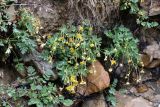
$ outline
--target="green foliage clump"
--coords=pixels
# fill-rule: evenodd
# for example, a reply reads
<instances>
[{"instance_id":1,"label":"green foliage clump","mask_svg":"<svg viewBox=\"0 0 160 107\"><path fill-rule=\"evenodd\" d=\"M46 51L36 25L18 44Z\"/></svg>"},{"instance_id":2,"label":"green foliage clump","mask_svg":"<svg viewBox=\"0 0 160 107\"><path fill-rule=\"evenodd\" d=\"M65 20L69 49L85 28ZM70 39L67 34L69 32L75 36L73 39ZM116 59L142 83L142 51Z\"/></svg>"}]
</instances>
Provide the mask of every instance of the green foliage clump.
<instances>
[{"instance_id":1,"label":"green foliage clump","mask_svg":"<svg viewBox=\"0 0 160 107\"><path fill-rule=\"evenodd\" d=\"M115 79L114 80L109 89L108 94L106 98L106 100L110 103L111 103L112 106L115 107L117 102L116 99L115 95L116 93L116 89L115 89L117 85L118 81L119 80Z\"/></svg>"},{"instance_id":2,"label":"green foliage clump","mask_svg":"<svg viewBox=\"0 0 160 107\"><path fill-rule=\"evenodd\" d=\"M137 69L138 65L140 61L138 60L140 60L139 51L137 47L138 39L135 39L132 34L130 30L129 29L122 26L118 27L116 27L112 30L107 31L105 32L106 36L110 38L111 40L112 38L113 44L110 48L105 49L104 53L106 58L105 59L106 61L108 57L109 58L111 62L111 65L117 64L115 63L117 62L122 65L126 64L130 67ZM131 70L131 69L129 69L128 73L130 76Z\"/></svg>"},{"instance_id":3,"label":"green foliage clump","mask_svg":"<svg viewBox=\"0 0 160 107\"><path fill-rule=\"evenodd\" d=\"M6 61L6 60L11 53L14 53L14 50L20 50L20 53L23 54L24 54L33 50L36 48L36 44L35 39L37 35L36 34L38 33L41 26L40 25L40 21L32 15L30 11L26 9L21 9L17 12L13 13L15 14L10 14L7 10L12 3L11 4L7 4L11 2L4 0L5 1L0 4L0 15L1 13L0 20L0 45L1 53L0 51L1 56L1 60Z\"/></svg>"},{"instance_id":4,"label":"green foliage clump","mask_svg":"<svg viewBox=\"0 0 160 107\"><path fill-rule=\"evenodd\" d=\"M87 74L88 72L87 66L96 60L96 58L100 56L100 52L101 38L99 38L95 35L93 35L92 29L93 28L86 25L81 26L77 27L73 26L63 26L58 33L55 34L51 36L47 43L47 46L50 50L50 54L52 57L55 56L55 65L58 70L59 70L59 74L64 81L65 83L69 83L71 77L74 76L83 76Z\"/></svg>"},{"instance_id":5,"label":"green foliage clump","mask_svg":"<svg viewBox=\"0 0 160 107\"><path fill-rule=\"evenodd\" d=\"M38 75L36 69L30 66L28 67L25 65L21 58L22 54L26 54L36 49L37 45L35 41L36 41L36 38L40 38L38 34L41 27L39 19L34 17L32 13L27 9L21 8L11 15L7 10L14 1L8 0L2 0L4 1L0 1L0 60L5 62L11 59L7 58L11 55L13 55L13 59L11 58L14 62L12 65L20 72L24 72L27 71L27 76L25 79L21 79L17 80L17 86L13 85L4 86L4 85L0 86L0 106L9 107L15 104L15 106L23 106L23 104L18 105L17 101L18 102L22 100L24 98L28 105L35 105L38 107L45 107L58 104L63 104L67 106L72 105L73 101L68 99L65 99L63 95L61 95L58 91L56 86L53 82L49 82L50 75L47 74L43 75Z\"/></svg>"},{"instance_id":6,"label":"green foliage clump","mask_svg":"<svg viewBox=\"0 0 160 107\"><path fill-rule=\"evenodd\" d=\"M4 88L4 86L3 85L0 89L1 91L0 95L6 96L10 98L12 98L12 100L8 99L2 99L0 98L1 103L0 104L6 107L7 106L13 103L13 101L15 102L22 99L22 98L26 98L29 99L28 103L29 107L31 105L36 105L37 107L52 106L56 104L60 104L60 103L65 105L68 106L73 104L72 100L68 99L65 99L62 95L58 94L58 91L56 86L52 83L46 81L49 81L50 75L43 75L43 77L38 76L35 71L35 69L31 66L30 65L27 69L28 73L27 81L24 82L26 83L21 82L22 86L18 88L15 88L11 86L8 88Z\"/></svg>"},{"instance_id":7,"label":"green foliage clump","mask_svg":"<svg viewBox=\"0 0 160 107\"><path fill-rule=\"evenodd\" d=\"M142 9L140 9L138 5L139 1L140 0L121 0L121 4L120 9L123 10L129 10L130 14L133 14L137 16L136 22L138 23L136 24L139 24L145 27L150 28L155 27L159 25L157 22L152 22L148 21L149 19L150 18L146 15L147 13Z\"/></svg>"}]
</instances>

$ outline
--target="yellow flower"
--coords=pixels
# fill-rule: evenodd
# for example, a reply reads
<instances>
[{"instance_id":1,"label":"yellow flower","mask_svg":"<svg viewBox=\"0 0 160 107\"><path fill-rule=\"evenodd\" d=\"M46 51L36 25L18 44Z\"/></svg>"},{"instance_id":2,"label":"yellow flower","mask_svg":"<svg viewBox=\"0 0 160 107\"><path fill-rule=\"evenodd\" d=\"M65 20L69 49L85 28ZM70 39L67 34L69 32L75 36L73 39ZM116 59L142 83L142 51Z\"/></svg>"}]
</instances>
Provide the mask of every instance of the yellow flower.
<instances>
[{"instance_id":1,"label":"yellow flower","mask_svg":"<svg viewBox=\"0 0 160 107\"><path fill-rule=\"evenodd\" d=\"M93 43L91 44L90 45L91 48L95 46Z\"/></svg>"},{"instance_id":2,"label":"yellow flower","mask_svg":"<svg viewBox=\"0 0 160 107\"><path fill-rule=\"evenodd\" d=\"M64 43L67 45L70 43L66 42Z\"/></svg>"},{"instance_id":3,"label":"yellow flower","mask_svg":"<svg viewBox=\"0 0 160 107\"><path fill-rule=\"evenodd\" d=\"M76 47L79 47L80 46L79 42L77 45L76 43Z\"/></svg>"},{"instance_id":4,"label":"yellow flower","mask_svg":"<svg viewBox=\"0 0 160 107\"><path fill-rule=\"evenodd\" d=\"M116 64L116 60L111 60L111 65L112 65Z\"/></svg>"},{"instance_id":5,"label":"yellow flower","mask_svg":"<svg viewBox=\"0 0 160 107\"><path fill-rule=\"evenodd\" d=\"M48 35L47 38L49 39L53 36L50 35Z\"/></svg>"},{"instance_id":6,"label":"yellow flower","mask_svg":"<svg viewBox=\"0 0 160 107\"><path fill-rule=\"evenodd\" d=\"M66 61L69 63L71 63L71 61Z\"/></svg>"},{"instance_id":7,"label":"yellow flower","mask_svg":"<svg viewBox=\"0 0 160 107\"><path fill-rule=\"evenodd\" d=\"M74 48L70 48L71 53L74 53L75 49L74 51Z\"/></svg>"},{"instance_id":8,"label":"yellow flower","mask_svg":"<svg viewBox=\"0 0 160 107\"><path fill-rule=\"evenodd\" d=\"M73 39L71 38L69 38L69 42L73 42Z\"/></svg>"},{"instance_id":9,"label":"yellow flower","mask_svg":"<svg viewBox=\"0 0 160 107\"><path fill-rule=\"evenodd\" d=\"M86 83L87 82L83 80L79 83L82 85L85 85Z\"/></svg>"},{"instance_id":10,"label":"yellow flower","mask_svg":"<svg viewBox=\"0 0 160 107\"><path fill-rule=\"evenodd\" d=\"M89 57L86 59L89 61L92 59Z\"/></svg>"},{"instance_id":11,"label":"yellow flower","mask_svg":"<svg viewBox=\"0 0 160 107\"><path fill-rule=\"evenodd\" d=\"M81 34L79 32L78 34L77 32L76 37L82 41L83 39Z\"/></svg>"},{"instance_id":12,"label":"yellow flower","mask_svg":"<svg viewBox=\"0 0 160 107\"><path fill-rule=\"evenodd\" d=\"M57 40L62 41L64 40L64 37L61 37Z\"/></svg>"},{"instance_id":13,"label":"yellow flower","mask_svg":"<svg viewBox=\"0 0 160 107\"><path fill-rule=\"evenodd\" d=\"M81 75L81 80L80 84L83 85L87 84L86 83L86 81L84 81L82 76Z\"/></svg>"},{"instance_id":14,"label":"yellow flower","mask_svg":"<svg viewBox=\"0 0 160 107\"><path fill-rule=\"evenodd\" d=\"M80 64L83 65L85 64L85 61L81 61Z\"/></svg>"},{"instance_id":15,"label":"yellow flower","mask_svg":"<svg viewBox=\"0 0 160 107\"><path fill-rule=\"evenodd\" d=\"M75 86L73 85L69 85L71 86L67 86L66 89L68 91L72 93L75 93L75 88L74 90Z\"/></svg>"},{"instance_id":16,"label":"yellow flower","mask_svg":"<svg viewBox=\"0 0 160 107\"><path fill-rule=\"evenodd\" d=\"M131 63L133 61L129 59L128 62L129 63Z\"/></svg>"},{"instance_id":17,"label":"yellow flower","mask_svg":"<svg viewBox=\"0 0 160 107\"><path fill-rule=\"evenodd\" d=\"M93 59L92 62L96 62L96 59Z\"/></svg>"},{"instance_id":18,"label":"yellow flower","mask_svg":"<svg viewBox=\"0 0 160 107\"><path fill-rule=\"evenodd\" d=\"M71 82L75 84L73 85L77 85L78 83L77 78L76 80L76 76L72 75L71 74L70 81Z\"/></svg>"},{"instance_id":19,"label":"yellow flower","mask_svg":"<svg viewBox=\"0 0 160 107\"><path fill-rule=\"evenodd\" d=\"M84 30L82 26L79 26L79 31L82 32L84 31L82 30Z\"/></svg>"},{"instance_id":20,"label":"yellow flower","mask_svg":"<svg viewBox=\"0 0 160 107\"><path fill-rule=\"evenodd\" d=\"M94 29L91 27L90 26L89 31L92 31Z\"/></svg>"}]
</instances>

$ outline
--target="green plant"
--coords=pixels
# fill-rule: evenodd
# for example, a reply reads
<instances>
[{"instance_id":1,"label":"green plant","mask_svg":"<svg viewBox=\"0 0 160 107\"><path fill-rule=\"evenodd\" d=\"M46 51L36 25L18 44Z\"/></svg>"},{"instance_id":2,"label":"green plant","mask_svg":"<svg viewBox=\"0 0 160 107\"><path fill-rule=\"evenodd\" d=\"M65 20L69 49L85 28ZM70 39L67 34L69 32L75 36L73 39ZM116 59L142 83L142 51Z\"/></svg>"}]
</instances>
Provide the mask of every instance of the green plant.
<instances>
[{"instance_id":1,"label":"green plant","mask_svg":"<svg viewBox=\"0 0 160 107\"><path fill-rule=\"evenodd\" d=\"M70 84L75 85L78 83L77 79L78 75L80 77L85 76L88 72L87 66L96 60L96 58L100 56L100 52L101 38L98 38L97 36L93 34L92 27L89 26L84 24L83 26L79 26L78 28L74 26L64 26L61 28L60 28L59 32L53 35L49 35L49 38L46 46L50 51L49 59L51 59L52 61L52 57L55 57L55 67L59 70L59 74L62 79L64 82L64 84Z\"/></svg>"},{"instance_id":2,"label":"green plant","mask_svg":"<svg viewBox=\"0 0 160 107\"><path fill-rule=\"evenodd\" d=\"M7 12L8 7L13 3L14 3L14 1L8 0L2 0L4 1L0 2L0 15L1 13L0 20L0 34L1 32L0 39L0 45L1 53L0 51L1 56L0 60L6 61L6 60L11 53L15 55L17 54L13 51L16 50L20 50L20 54L24 54L33 50L36 48L36 43L35 41L38 35L36 34L38 33L41 26L40 27L40 22L38 18L35 18L29 10L25 9L21 9L16 13L11 15L9 12Z\"/></svg>"},{"instance_id":3,"label":"green plant","mask_svg":"<svg viewBox=\"0 0 160 107\"><path fill-rule=\"evenodd\" d=\"M115 107L116 105L116 99L115 95L116 93L116 89L115 89L117 85L118 81L119 80L115 79L114 80L112 84L109 89L108 94L106 100L107 98L107 101L111 103L111 105Z\"/></svg>"},{"instance_id":4,"label":"green plant","mask_svg":"<svg viewBox=\"0 0 160 107\"><path fill-rule=\"evenodd\" d=\"M100 56L100 49L101 39L94 35L93 36L92 29L92 28L85 25L83 26L79 26L77 29L75 26L63 26L60 30L60 32L56 34L51 38L49 40L47 44L48 44L48 46L51 50L51 56L57 56L55 65L58 70L59 70L59 74L62 79L64 82L64 84L71 84L66 89L70 91L74 92L74 88L77 84L78 85L77 77L80 76L82 79L82 76L85 76L88 72L87 66L94 61L95 61L97 56Z\"/></svg>"},{"instance_id":5,"label":"green plant","mask_svg":"<svg viewBox=\"0 0 160 107\"><path fill-rule=\"evenodd\" d=\"M137 47L138 39L135 39L132 34L130 30L129 29L122 26L118 27L116 27L112 30L110 30L105 32L106 36L110 38L111 40L112 38L113 43L110 48L105 49L104 53L105 55L105 60L109 59L111 63L111 67L117 64L117 62L120 66L124 66L122 65L127 64L128 68L129 68L126 76L129 77L130 73L136 69L137 69L139 62L140 62L139 51ZM111 70L112 69L108 70L111 71Z\"/></svg>"},{"instance_id":6,"label":"green plant","mask_svg":"<svg viewBox=\"0 0 160 107\"><path fill-rule=\"evenodd\" d=\"M11 86L8 88L1 89L1 91L0 95L6 95L10 97L8 98L12 98L12 102L15 101L19 100L24 97L28 97L29 98L28 105L36 105L37 107L52 106L56 104L60 104L60 103L65 105L68 106L73 104L72 100L68 99L65 99L62 95L58 93L56 86L52 83L50 82L46 82L49 80L50 76L48 75L43 75L43 77L38 76L36 73L34 68L30 66L27 69L28 74L28 78L26 79L25 83L20 83L23 84L27 83L27 85L22 85L22 87L16 88L15 88ZM4 100L0 98L3 102L3 106L5 106L10 104L10 100L7 101L7 99Z\"/></svg>"},{"instance_id":7,"label":"green plant","mask_svg":"<svg viewBox=\"0 0 160 107\"><path fill-rule=\"evenodd\" d=\"M150 18L146 15L147 13L142 9L140 9L138 5L139 1L140 0L121 0L121 4L120 9L123 10L129 10L130 14L133 14L137 16L136 22L138 23L136 24L139 24L145 27L150 28L155 27L159 25L157 22L152 22L148 21L149 19Z\"/></svg>"},{"instance_id":8,"label":"green plant","mask_svg":"<svg viewBox=\"0 0 160 107\"><path fill-rule=\"evenodd\" d=\"M4 1L0 1L0 15L1 13L0 20L0 59L1 61L14 60L14 63L12 64L19 72L23 72L27 71L27 77L24 79L20 79L16 81L19 83L15 83L19 86L10 85L6 86L0 86L0 106L9 107L16 103L18 101L24 98L26 98L28 105L35 105L38 107L47 107L51 105L59 104L63 104L67 106L72 105L73 101L69 99L65 99L65 97L61 94L60 93L56 86L53 82L49 82L50 74L40 75L37 74L35 69L31 66L27 67L24 63L21 57L22 55L30 52L36 49L37 45L35 41L36 41L37 38L40 38L38 34L40 27L40 23L39 19L34 17L30 11L31 10L25 9L20 8L22 9L17 10L17 12L10 17L10 13L7 12L7 10L14 1L8 0L2 0ZM15 58L8 58L11 54ZM18 106L24 106L22 105L24 104L20 105Z\"/></svg>"}]
</instances>

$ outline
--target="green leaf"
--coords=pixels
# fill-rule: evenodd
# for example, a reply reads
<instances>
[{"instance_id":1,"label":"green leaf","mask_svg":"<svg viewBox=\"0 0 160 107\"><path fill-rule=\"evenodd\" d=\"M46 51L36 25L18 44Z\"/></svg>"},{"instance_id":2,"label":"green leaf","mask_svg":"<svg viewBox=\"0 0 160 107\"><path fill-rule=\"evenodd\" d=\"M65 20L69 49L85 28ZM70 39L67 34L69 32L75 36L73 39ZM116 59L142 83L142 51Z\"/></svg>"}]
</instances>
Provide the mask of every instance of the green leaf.
<instances>
[{"instance_id":1,"label":"green leaf","mask_svg":"<svg viewBox=\"0 0 160 107\"><path fill-rule=\"evenodd\" d=\"M62 102L65 106L71 106L73 103L73 101L69 99L67 99Z\"/></svg>"},{"instance_id":2,"label":"green leaf","mask_svg":"<svg viewBox=\"0 0 160 107\"><path fill-rule=\"evenodd\" d=\"M4 46L4 44L2 40L0 40L0 46Z\"/></svg>"}]
</instances>

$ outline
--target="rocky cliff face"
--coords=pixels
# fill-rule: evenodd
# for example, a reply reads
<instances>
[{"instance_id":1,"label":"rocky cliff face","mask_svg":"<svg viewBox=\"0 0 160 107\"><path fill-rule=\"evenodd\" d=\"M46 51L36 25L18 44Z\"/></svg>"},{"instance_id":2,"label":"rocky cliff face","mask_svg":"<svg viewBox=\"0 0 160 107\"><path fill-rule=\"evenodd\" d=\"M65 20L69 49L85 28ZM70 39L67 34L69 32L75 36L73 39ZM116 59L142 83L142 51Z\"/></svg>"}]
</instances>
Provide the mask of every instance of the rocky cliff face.
<instances>
[{"instance_id":1,"label":"rocky cliff face","mask_svg":"<svg viewBox=\"0 0 160 107\"><path fill-rule=\"evenodd\" d=\"M82 20L89 19L91 20L92 25L97 26L99 27L103 25L104 26L111 27L111 25L113 25L118 18L119 15L118 10L119 4L119 0L115 0L115 2L114 3L109 0L66 0L24 0L20 0L17 2L21 3L23 7L27 7L28 8L32 11L41 19L42 23L42 26L46 29L43 29L43 32L46 33L52 32L57 30L57 28L67 23L72 23L77 24L81 22Z\"/></svg>"}]
</instances>

